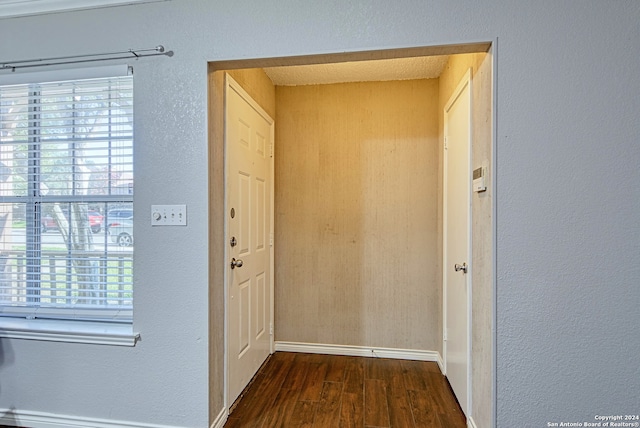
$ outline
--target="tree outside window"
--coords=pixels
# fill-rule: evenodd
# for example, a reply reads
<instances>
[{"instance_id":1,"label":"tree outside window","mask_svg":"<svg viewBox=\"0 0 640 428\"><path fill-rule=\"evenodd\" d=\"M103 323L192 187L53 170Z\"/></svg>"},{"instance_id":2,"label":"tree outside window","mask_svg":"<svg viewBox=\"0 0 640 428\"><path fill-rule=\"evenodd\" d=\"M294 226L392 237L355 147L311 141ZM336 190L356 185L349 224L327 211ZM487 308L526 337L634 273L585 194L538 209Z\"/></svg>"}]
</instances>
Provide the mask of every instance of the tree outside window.
<instances>
[{"instance_id":1,"label":"tree outside window","mask_svg":"<svg viewBox=\"0 0 640 428\"><path fill-rule=\"evenodd\" d=\"M12 316L130 321L133 298L133 105L132 76L0 86L0 315ZM127 218L115 217L114 213L124 211L131 214Z\"/></svg>"}]
</instances>

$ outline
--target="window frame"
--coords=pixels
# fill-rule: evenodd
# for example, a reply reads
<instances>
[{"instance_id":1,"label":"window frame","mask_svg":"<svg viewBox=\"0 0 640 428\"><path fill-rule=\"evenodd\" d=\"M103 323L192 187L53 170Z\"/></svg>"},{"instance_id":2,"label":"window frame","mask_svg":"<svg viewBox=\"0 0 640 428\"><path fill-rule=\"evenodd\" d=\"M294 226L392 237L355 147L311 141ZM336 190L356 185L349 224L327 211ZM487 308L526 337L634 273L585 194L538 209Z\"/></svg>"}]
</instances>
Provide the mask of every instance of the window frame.
<instances>
[{"instance_id":1,"label":"window frame","mask_svg":"<svg viewBox=\"0 0 640 428\"><path fill-rule=\"evenodd\" d=\"M140 334L133 332L133 296L131 309L108 308L45 308L27 305L18 307L0 306L0 337L81 343L107 344L123 346L135 346ZM110 78L129 75L131 70L127 65L119 65L86 69L57 70L52 72L20 73L9 75L0 75L0 86L20 84L34 84L50 82L70 81L106 77ZM112 194L95 197L84 195L80 198L76 198L72 195L58 197L40 198L37 189L29 189L28 197L19 202L4 201L4 203L25 203L25 210L29 210L27 218L34 220L29 229L37 236L41 233L32 231L40 227L42 212L37 211L41 203L51 203L62 202L72 204L74 200L84 203L93 201L104 205L106 214L106 208L110 202L129 203L133 207L133 195ZM31 244L30 248L28 244L24 253L27 258L37 258L41 262L40 241ZM33 162L29 162L29 174L39 174L36 154ZM38 135L28 137L28 145L37 140ZM39 182L39 178L34 180L28 180L29 186ZM131 147L133 157L134 143ZM9 198L17 201L19 197ZM72 185L76 186L74 177ZM135 103L131 106L135 111ZM105 234L105 243L108 238Z\"/></svg>"}]
</instances>

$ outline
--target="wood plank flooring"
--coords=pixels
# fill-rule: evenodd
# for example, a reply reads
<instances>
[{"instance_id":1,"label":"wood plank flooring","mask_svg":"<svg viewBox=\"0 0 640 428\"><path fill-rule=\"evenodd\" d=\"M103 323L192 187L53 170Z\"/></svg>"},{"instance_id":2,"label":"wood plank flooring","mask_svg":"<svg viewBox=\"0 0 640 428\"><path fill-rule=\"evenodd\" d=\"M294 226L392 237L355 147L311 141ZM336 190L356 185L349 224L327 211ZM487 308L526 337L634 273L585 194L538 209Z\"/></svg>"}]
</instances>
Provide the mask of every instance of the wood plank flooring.
<instances>
[{"instance_id":1,"label":"wood plank flooring","mask_svg":"<svg viewBox=\"0 0 640 428\"><path fill-rule=\"evenodd\" d=\"M419 427L466 428L466 421L445 377L441 373L436 363L388 359L277 352L271 356L236 403L225 425L226 428L249 427L306 427L313 428L336 427L344 428L359 427L364 428Z\"/></svg>"}]
</instances>

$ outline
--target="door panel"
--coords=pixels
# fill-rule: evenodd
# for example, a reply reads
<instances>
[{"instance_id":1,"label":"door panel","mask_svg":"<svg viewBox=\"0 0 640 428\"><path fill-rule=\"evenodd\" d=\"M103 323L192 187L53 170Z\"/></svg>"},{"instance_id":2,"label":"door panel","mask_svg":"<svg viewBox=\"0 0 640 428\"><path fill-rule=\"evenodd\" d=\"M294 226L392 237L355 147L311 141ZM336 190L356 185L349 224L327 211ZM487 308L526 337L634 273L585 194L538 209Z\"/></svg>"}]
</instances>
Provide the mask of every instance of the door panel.
<instances>
[{"instance_id":1,"label":"door panel","mask_svg":"<svg viewBox=\"0 0 640 428\"><path fill-rule=\"evenodd\" d=\"M250 216L245 214L250 213L251 205L250 201L251 197L251 177L249 173L245 171L238 171L238 178L237 201L235 205L231 207L236 210L238 228L237 232L238 246L238 256L244 257L248 255L250 250L251 231L250 230Z\"/></svg>"},{"instance_id":2,"label":"door panel","mask_svg":"<svg viewBox=\"0 0 640 428\"><path fill-rule=\"evenodd\" d=\"M237 334L239 335L239 339L235 358L241 358L244 353L248 350L250 344L249 340L250 336L250 327L248 321L250 313L250 280L248 280L243 283L238 285L238 297L239 315L237 319L239 320Z\"/></svg>"},{"instance_id":3,"label":"door panel","mask_svg":"<svg viewBox=\"0 0 640 428\"><path fill-rule=\"evenodd\" d=\"M268 356L271 348L270 324L271 316L271 271L271 251L270 247L271 219L271 165L270 150L273 121L255 106L245 92L230 79L226 91L226 110L225 135L227 187L226 191L227 259L227 383L228 405L232 404ZM236 259L236 266L232 268L232 259ZM230 244L235 236L235 245Z\"/></svg>"},{"instance_id":4,"label":"door panel","mask_svg":"<svg viewBox=\"0 0 640 428\"><path fill-rule=\"evenodd\" d=\"M447 377L463 411L468 415L469 371L469 296L470 271L468 271L470 262L470 237L469 230L471 185L470 168L470 71L460 84L445 108L445 181L444 192L445 218L444 233L445 247L444 252L443 273L446 301L445 366ZM456 270L456 264L468 267Z\"/></svg>"},{"instance_id":5,"label":"door panel","mask_svg":"<svg viewBox=\"0 0 640 428\"><path fill-rule=\"evenodd\" d=\"M255 193L256 205L256 251L264 250L266 246L266 236L265 232L266 228L266 223L267 218L265 214L266 206L266 184L263 179L257 178L255 183L256 185Z\"/></svg>"},{"instance_id":6,"label":"door panel","mask_svg":"<svg viewBox=\"0 0 640 428\"><path fill-rule=\"evenodd\" d=\"M265 293L266 279L264 274L262 274L257 277L256 290L256 313L255 322L254 333L256 340L259 340L261 336L265 333L266 329L265 310L266 299L265 298Z\"/></svg>"}]
</instances>

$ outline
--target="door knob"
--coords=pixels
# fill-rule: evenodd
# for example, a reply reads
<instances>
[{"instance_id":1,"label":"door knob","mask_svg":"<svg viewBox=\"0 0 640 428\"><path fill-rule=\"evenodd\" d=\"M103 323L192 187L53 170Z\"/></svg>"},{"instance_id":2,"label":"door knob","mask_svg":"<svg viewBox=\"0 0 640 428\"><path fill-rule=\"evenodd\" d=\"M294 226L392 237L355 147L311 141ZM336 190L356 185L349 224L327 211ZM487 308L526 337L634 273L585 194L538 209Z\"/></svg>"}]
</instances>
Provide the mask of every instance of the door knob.
<instances>
[{"instance_id":1,"label":"door knob","mask_svg":"<svg viewBox=\"0 0 640 428\"><path fill-rule=\"evenodd\" d=\"M231 265L231 269L233 269L237 267L239 268L242 267L243 263L244 262L240 259L236 260L235 258L232 258Z\"/></svg>"},{"instance_id":2,"label":"door knob","mask_svg":"<svg viewBox=\"0 0 640 428\"><path fill-rule=\"evenodd\" d=\"M459 264L455 264L454 267L455 271L457 272L461 271L466 274L468 269L466 262L461 265Z\"/></svg>"}]
</instances>

